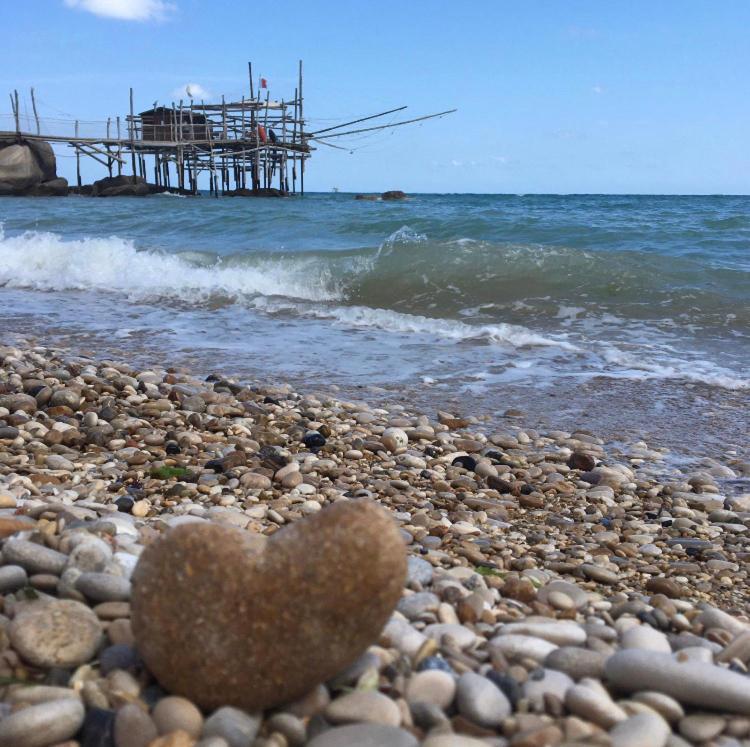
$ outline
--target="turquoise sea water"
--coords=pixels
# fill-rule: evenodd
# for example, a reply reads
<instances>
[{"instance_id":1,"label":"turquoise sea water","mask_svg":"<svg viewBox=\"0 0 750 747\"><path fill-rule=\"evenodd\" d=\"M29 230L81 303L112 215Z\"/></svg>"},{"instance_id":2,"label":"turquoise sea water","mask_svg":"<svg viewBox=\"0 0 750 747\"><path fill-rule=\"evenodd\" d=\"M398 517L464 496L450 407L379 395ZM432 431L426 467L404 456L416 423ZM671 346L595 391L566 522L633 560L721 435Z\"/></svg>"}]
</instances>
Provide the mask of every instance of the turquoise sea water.
<instances>
[{"instance_id":1,"label":"turquoise sea water","mask_svg":"<svg viewBox=\"0 0 750 747\"><path fill-rule=\"evenodd\" d=\"M679 419L717 410L698 424L710 436L740 449L747 435L747 403L750 390L750 197L417 195L404 202L363 202L345 194L318 194L290 200L156 196L143 199L0 198L0 317L6 334L33 334L42 341L115 349L188 361L206 370L220 369L346 387L377 386L430 402L471 400L488 411L525 402L533 412L539 393L562 396L566 406L536 405L541 415L572 420L577 400L580 416L606 421L602 394L613 397L611 423L624 422L623 407L638 427L652 426L667 442Z\"/></svg>"}]
</instances>

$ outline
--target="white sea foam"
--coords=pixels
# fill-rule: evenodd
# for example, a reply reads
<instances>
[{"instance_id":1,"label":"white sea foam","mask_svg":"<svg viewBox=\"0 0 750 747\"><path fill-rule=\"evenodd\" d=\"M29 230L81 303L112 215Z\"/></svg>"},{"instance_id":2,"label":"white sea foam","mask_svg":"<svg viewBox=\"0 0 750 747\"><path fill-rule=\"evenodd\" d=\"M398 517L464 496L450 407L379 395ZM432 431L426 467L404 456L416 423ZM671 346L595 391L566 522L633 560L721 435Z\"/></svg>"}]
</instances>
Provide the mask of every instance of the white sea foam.
<instances>
[{"instance_id":1,"label":"white sea foam","mask_svg":"<svg viewBox=\"0 0 750 747\"><path fill-rule=\"evenodd\" d=\"M179 255L137 250L133 242L117 237L64 240L55 233L29 232L16 236L5 236L0 229L0 284L10 287L44 290L78 290L113 291L125 294L132 300L174 300L192 303L205 302L217 296L237 300L258 295L272 296L277 295L313 301L339 300L342 296L324 264L312 258L259 259L252 264L236 264L202 255L200 259L193 253Z\"/></svg>"}]
</instances>

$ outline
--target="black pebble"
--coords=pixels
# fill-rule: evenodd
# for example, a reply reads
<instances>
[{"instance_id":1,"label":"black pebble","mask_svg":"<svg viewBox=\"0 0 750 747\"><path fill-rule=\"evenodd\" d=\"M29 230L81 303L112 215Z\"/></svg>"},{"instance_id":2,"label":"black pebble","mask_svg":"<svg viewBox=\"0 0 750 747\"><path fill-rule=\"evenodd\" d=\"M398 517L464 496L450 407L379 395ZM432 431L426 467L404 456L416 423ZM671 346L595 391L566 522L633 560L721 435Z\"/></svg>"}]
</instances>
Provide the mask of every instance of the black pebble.
<instances>
[{"instance_id":1,"label":"black pebble","mask_svg":"<svg viewBox=\"0 0 750 747\"><path fill-rule=\"evenodd\" d=\"M181 449L178 443L174 441L170 441L166 443L165 450L168 455L175 455L181 453Z\"/></svg>"},{"instance_id":2,"label":"black pebble","mask_svg":"<svg viewBox=\"0 0 750 747\"><path fill-rule=\"evenodd\" d=\"M325 437L318 432L312 432L314 433L309 433L303 437L303 442L306 447L310 449L319 449L323 447L326 443Z\"/></svg>"},{"instance_id":3,"label":"black pebble","mask_svg":"<svg viewBox=\"0 0 750 747\"><path fill-rule=\"evenodd\" d=\"M472 471L476 468L477 462L473 457L466 455L455 457L452 463L453 466L460 466L467 470Z\"/></svg>"},{"instance_id":4,"label":"black pebble","mask_svg":"<svg viewBox=\"0 0 750 747\"><path fill-rule=\"evenodd\" d=\"M79 734L79 742L81 747L115 747L114 734L115 711L97 708L89 708L86 712L85 718Z\"/></svg>"},{"instance_id":5,"label":"black pebble","mask_svg":"<svg viewBox=\"0 0 750 747\"><path fill-rule=\"evenodd\" d=\"M123 495L116 500L115 504L120 512L127 513L131 513L135 500L131 496L127 495Z\"/></svg>"}]
</instances>

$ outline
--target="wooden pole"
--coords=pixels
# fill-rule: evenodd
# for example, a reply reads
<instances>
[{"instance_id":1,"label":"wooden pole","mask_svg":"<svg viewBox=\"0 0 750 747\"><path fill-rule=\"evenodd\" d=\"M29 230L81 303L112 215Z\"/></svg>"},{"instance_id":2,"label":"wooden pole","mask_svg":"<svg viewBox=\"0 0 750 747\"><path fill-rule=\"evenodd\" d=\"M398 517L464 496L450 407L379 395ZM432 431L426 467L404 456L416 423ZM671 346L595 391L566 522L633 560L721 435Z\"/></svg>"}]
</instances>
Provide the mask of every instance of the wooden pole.
<instances>
[{"instance_id":1,"label":"wooden pole","mask_svg":"<svg viewBox=\"0 0 750 747\"><path fill-rule=\"evenodd\" d=\"M113 159L108 155L107 159L108 165L108 176L112 179L112 165ZM108 116L106 128L106 132L107 140L109 140L110 136L111 118ZM111 152L111 147L108 142L106 149L108 154Z\"/></svg>"},{"instance_id":2,"label":"wooden pole","mask_svg":"<svg viewBox=\"0 0 750 747\"><path fill-rule=\"evenodd\" d=\"M36 126L36 131L37 135L40 135L40 122L36 106L35 97L35 92L32 86L30 90L31 95L31 99L33 112L35 118Z\"/></svg>"},{"instance_id":3,"label":"wooden pole","mask_svg":"<svg viewBox=\"0 0 750 747\"><path fill-rule=\"evenodd\" d=\"M272 153L267 146L263 151L264 163L264 186L268 189L271 185L271 171L269 167L269 155L272 161ZM270 91L267 90L266 95L266 99L264 119L264 127L267 139L268 137L268 119L270 95Z\"/></svg>"},{"instance_id":4,"label":"wooden pole","mask_svg":"<svg viewBox=\"0 0 750 747\"><path fill-rule=\"evenodd\" d=\"M292 135L292 144L296 146L297 142L298 99L298 88L295 88L294 109L293 134ZM292 162L292 192L296 194L297 169L296 166L298 158L296 151L293 151Z\"/></svg>"},{"instance_id":5,"label":"wooden pole","mask_svg":"<svg viewBox=\"0 0 750 747\"><path fill-rule=\"evenodd\" d=\"M250 61L248 65L250 92L251 107L250 111L251 117L251 132L256 141L255 145L259 145L259 137L257 127L255 109L256 111L255 95L253 85L252 63ZM260 154L257 150L251 157L252 176L251 178L253 191L259 190L259 162Z\"/></svg>"},{"instance_id":6,"label":"wooden pole","mask_svg":"<svg viewBox=\"0 0 750 747\"><path fill-rule=\"evenodd\" d=\"M76 161L77 179L77 183L79 190L82 185L82 182L80 168L80 149L76 143ZM77 139L79 135L79 123L77 119L75 122L75 135Z\"/></svg>"},{"instance_id":7,"label":"wooden pole","mask_svg":"<svg viewBox=\"0 0 750 747\"><path fill-rule=\"evenodd\" d=\"M118 144L117 148L118 160L117 162L118 176L122 176L122 148L121 129L121 125L120 118L118 115L116 118L117 132L117 138Z\"/></svg>"},{"instance_id":8,"label":"wooden pole","mask_svg":"<svg viewBox=\"0 0 750 747\"><path fill-rule=\"evenodd\" d=\"M130 111L129 132L131 151L132 179L133 183L136 183L136 168L135 139L134 126L135 128L134 115L133 89L132 86L129 90Z\"/></svg>"},{"instance_id":9,"label":"wooden pole","mask_svg":"<svg viewBox=\"0 0 750 747\"><path fill-rule=\"evenodd\" d=\"M300 143L303 148L301 155L300 191L303 196L304 194L305 153L304 150L305 143L304 126L303 101L303 63L301 59L299 62L298 79L299 103L300 135Z\"/></svg>"},{"instance_id":10,"label":"wooden pole","mask_svg":"<svg viewBox=\"0 0 750 747\"><path fill-rule=\"evenodd\" d=\"M19 138L21 130L20 123L19 98L18 91L14 89L14 93L12 99L14 115L15 115L16 133Z\"/></svg>"}]
</instances>

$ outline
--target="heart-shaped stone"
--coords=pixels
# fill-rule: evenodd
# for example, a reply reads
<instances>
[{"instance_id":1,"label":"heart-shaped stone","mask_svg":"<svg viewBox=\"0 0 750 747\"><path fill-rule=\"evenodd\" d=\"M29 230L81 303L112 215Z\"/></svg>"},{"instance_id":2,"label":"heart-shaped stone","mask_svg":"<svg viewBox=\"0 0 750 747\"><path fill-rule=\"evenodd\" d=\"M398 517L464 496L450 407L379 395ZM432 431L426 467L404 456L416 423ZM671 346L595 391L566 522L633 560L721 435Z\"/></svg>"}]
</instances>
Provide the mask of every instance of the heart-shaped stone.
<instances>
[{"instance_id":1,"label":"heart-shaped stone","mask_svg":"<svg viewBox=\"0 0 750 747\"><path fill-rule=\"evenodd\" d=\"M254 712L299 698L352 663L379 635L402 592L406 571L405 545L393 521L384 509L368 501L339 501L311 517L292 524L268 538L228 526L202 522L179 525L144 550L133 575L132 625L138 648L148 668L168 691L185 696L207 709L229 704Z\"/></svg>"}]
</instances>

